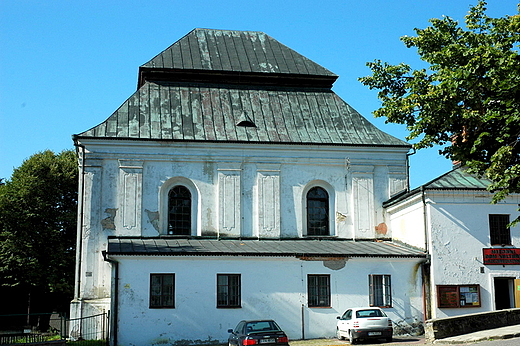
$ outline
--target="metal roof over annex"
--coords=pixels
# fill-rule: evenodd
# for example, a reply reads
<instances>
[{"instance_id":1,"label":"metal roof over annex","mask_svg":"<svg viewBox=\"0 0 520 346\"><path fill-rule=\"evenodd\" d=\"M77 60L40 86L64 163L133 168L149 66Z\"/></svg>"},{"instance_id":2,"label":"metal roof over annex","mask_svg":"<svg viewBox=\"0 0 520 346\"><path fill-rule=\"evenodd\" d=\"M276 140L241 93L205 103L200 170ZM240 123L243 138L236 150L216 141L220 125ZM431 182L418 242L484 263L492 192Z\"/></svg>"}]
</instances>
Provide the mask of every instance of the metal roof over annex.
<instances>
[{"instance_id":1,"label":"metal roof over annex","mask_svg":"<svg viewBox=\"0 0 520 346\"><path fill-rule=\"evenodd\" d=\"M426 257L425 252L387 241L322 240L244 240L188 239L172 238L110 237L106 254L116 256L128 255L137 256L252 256L275 257L374 257L397 258L421 258Z\"/></svg>"},{"instance_id":2,"label":"metal roof over annex","mask_svg":"<svg viewBox=\"0 0 520 346\"><path fill-rule=\"evenodd\" d=\"M478 177L465 171L464 167L459 166L455 166L452 170L408 192L398 195L383 203L383 207L389 207L396 203L419 193L425 190L468 190L477 191L486 190L491 183L491 181L483 177Z\"/></svg>"},{"instance_id":3,"label":"metal roof over annex","mask_svg":"<svg viewBox=\"0 0 520 346\"><path fill-rule=\"evenodd\" d=\"M337 79L336 75L261 32L196 29L139 68L139 89L128 99L104 122L74 137L76 139L97 139L226 142L251 143L339 145L411 148L410 144L379 130L331 90L332 83Z\"/></svg>"}]
</instances>

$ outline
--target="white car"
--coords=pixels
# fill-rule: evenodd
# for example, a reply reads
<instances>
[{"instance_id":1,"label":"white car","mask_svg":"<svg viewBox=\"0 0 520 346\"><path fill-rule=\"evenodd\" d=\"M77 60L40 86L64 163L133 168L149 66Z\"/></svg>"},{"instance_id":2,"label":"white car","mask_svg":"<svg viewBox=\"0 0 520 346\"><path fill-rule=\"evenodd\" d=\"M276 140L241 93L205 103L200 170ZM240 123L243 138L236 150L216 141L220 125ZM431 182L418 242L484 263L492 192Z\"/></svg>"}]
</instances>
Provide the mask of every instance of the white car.
<instances>
[{"instance_id":1,"label":"white car","mask_svg":"<svg viewBox=\"0 0 520 346\"><path fill-rule=\"evenodd\" d=\"M391 319L387 317L384 311L377 307L366 307L364 308L356 308L348 309L342 316L338 316L337 327L336 333L338 339L348 338L351 344L353 344L360 339L385 339L386 343L392 341L393 328Z\"/></svg>"}]
</instances>

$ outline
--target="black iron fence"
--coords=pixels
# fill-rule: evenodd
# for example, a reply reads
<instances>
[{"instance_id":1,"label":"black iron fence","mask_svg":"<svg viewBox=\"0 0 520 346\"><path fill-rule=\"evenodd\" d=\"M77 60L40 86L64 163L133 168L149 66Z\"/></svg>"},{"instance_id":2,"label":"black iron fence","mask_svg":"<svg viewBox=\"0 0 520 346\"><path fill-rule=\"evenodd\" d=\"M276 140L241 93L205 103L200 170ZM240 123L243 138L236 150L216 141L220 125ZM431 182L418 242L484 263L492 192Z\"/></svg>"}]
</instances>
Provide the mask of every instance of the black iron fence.
<instances>
[{"instance_id":1,"label":"black iron fence","mask_svg":"<svg viewBox=\"0 0 520 346\"><path fill-rule=\"evenodd\" d=\"M106 341L108 346L109 332L108 334L109 319L109 315L107 312L95 315L86 317L71 319L68 320L68 326L69 330L68 334L71 341L78 341L91 340Z\"/></svg>"},{"instance_id":2,"label":"black iron fence","mask_svg":"<svg viewBox=\"0 0 520 346\"><path fill-rule=\"evenodd\" d=\"M105 312L96 315L79 318L70 319L63 314L54 313L36 314L23 314L0 315L0 345L21 345L30 343L45 344L65 343L78 346L103 346L108 345L109 335L109 313Z\"/></svg>"}]
</instances>

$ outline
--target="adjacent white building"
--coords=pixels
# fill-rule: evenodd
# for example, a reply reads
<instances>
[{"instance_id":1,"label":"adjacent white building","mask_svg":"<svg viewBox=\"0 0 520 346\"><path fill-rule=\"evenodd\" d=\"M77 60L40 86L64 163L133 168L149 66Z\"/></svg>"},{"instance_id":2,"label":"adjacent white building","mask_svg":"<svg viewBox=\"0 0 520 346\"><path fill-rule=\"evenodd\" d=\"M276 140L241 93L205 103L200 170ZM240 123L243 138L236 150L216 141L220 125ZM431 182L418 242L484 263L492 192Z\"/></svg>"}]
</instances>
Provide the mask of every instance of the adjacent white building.
<instances>
[{"instance_id":1,"label":"adjacent white building","mask_svg":"<svg viewBox=\"0 0 520 346\"><path fill-rule=\"evenodd\" d=\"M397 332L420 332L423 315L423 265L426 260L426 239L411 229L388 227L383 202L407 189L407 154L411 145L378 130L331 90L337 76L263 33L196 29L139 68L138 89L104 122L74 137L81 169L75 299L71 305L71 317L76 318L104 311L111 311L111 343L118 345L147 345L184 340L193 343L227 339L227 330L243 319L274 318L292 339L330 337L335 334L336 317L349 307L364 305L382 306L393 319ZM402 243L391 241L397 237Z\"/></svg>"},{"instance_id":2,"label":"adjacent white building","mask_svg":"<svg viewBox=\"0 0 520 346\"><path fill-rule=\"evenodd\" d=\"M520 229L518 225L509 229L507 225L517 217L520 196L513 194L497 204L490 204L492 195L486 189L490 182L466 173L461 167L455 167L453 170L411 191L395 197L383 204L388 212L388 222L394 240L405 243L428 252L430 261L423 268L429 273L426 312L430 318L439 318L495 310L520 307Z\"/></svg>"}]
</instances>

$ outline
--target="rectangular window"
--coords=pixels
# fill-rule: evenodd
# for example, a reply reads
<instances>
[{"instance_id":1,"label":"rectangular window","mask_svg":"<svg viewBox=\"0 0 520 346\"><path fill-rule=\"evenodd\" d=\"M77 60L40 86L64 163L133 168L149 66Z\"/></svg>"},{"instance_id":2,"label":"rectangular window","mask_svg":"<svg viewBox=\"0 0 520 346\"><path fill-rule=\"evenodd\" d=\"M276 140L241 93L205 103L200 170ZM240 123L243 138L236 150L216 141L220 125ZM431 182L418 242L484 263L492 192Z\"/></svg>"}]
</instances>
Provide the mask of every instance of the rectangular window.
<instances>
[{"instance_id":1,"label":"rectangular window","mask_svg":"<svg viewBox=\"0 0 520 346\"><path fill-rule=\"evenodd\" d=\"M150 299L149 308L174 308L175 276L175 274L150 274Z\"/></svg>"},{"instance_id":2,"label":"rectangular window","mask_svg":"<svg viewBox=\"0 0 520 346\"><path fill-rule=\"evenodd\" d=\"M391 275L369 275L369 306L386 307L392 307L391 282Z\"/></svg>"},{"instance_id":3,"label":"rectangular window","mask_svg":"<svg viewBox=\"0 0 520 346\"><path fill-rule=\"evenodd\" d=\"M509 215L499 214L489 214L490 240L492 245L511 245L511 241L510 230L508 226L509 222Z\"/></svg>"},{"instance_id":4,"label":"rectangular window","mask_svg":"<svg viewBox=\"0 0 520 346\"><path fill-rule=\"evenodd\" d=\"M217 274L217 308L241 308L241 274Z\"/></svg>"},{"instance_id":5,"label":"rectangular window","mask_svg":"<svg viewBox=\"0 0 520 346\"><path fill-rule=\"evenodd\" d=\"M481 307L480 296L480 285L437 285L437 306L440 308L454 308L477 307Z\"/></svg>"},{"instance_id":6,"label":"rectangular window","mask_svg":"<svg viewBox=\"0 0 520 346\"><path fill-rule=\"evenodd\" d=\"M308 307L331 307L330 290L330 275L318 275L308 274Z\"/></svg>"}]
</instances>

